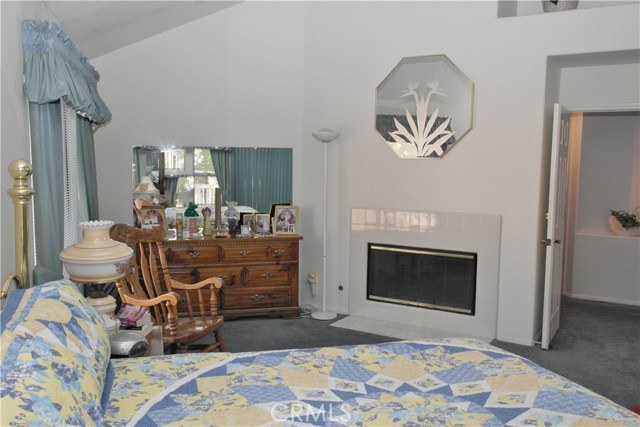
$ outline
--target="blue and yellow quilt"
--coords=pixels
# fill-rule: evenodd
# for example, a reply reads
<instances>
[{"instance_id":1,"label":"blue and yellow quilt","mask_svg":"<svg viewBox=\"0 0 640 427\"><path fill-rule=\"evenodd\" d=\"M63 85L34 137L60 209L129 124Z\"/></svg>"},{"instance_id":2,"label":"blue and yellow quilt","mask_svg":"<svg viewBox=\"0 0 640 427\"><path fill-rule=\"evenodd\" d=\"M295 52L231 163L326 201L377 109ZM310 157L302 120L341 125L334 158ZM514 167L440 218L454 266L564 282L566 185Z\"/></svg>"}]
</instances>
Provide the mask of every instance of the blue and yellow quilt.
<instances>
[{"instance_id":1,"label":"blue and yellow quilt","mask_svg":"<svg viewBox=\"0 0 640 427\"><path fill-rule=\"evenodd\" d=\"M448 339L249 353L210 353L109 360L109 341L104 322L71 282L61 281L12 292L0 316L0 426L7 426L283 426L443 426L470 427L487 426L640 426L640 417L604 398L525 359L476 340Z\"/></svg>"},{"instance_id":2,"label":"blue and yellow quilt","mask_svg":"<svg viewBox=\"0 0 640 427\"><path fill-rule=\"evenodd\" d=\"M475 340L444 339L431 341L407 341L382 344L234 354L219 353L113 360L115 378L105 416L105 424L117 426L214 426L475 426L638 426L640 418L604 398L525 359Z\"/></svg>"}]
</instances>

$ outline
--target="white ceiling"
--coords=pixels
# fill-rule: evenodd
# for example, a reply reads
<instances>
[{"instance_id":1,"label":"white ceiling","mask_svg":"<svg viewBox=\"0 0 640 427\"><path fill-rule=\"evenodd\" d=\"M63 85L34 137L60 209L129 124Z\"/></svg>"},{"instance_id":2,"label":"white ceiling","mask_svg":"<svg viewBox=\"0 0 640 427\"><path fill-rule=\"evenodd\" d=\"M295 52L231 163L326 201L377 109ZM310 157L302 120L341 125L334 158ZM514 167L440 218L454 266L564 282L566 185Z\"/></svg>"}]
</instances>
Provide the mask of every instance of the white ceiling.
<instances>
[{"instance_id":1,"label":"white ceiling","mask_svg":"<svg viewBox=\"0 0 640 427\"><path fill-rule=\"evenodd\" d=\"M130 1L43 1L44 5L74 42L77 47L87 58L92 59L147 38L240 3L239 1Z\"/></svg>"}]
</instances>

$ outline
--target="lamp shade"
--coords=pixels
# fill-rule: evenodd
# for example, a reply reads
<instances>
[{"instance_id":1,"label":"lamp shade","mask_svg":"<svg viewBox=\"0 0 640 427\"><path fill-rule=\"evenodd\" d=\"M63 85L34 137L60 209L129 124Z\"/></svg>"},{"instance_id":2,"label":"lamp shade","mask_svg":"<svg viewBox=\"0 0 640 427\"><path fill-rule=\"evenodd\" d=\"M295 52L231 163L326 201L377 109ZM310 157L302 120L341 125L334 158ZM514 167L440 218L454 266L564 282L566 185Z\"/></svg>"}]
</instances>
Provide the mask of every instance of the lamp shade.
<instances>
[{"instance_id":1,"label":"lamp shade","mask_svg":"<svg viewBox=\"0 0 640 427\"><path fill-rule=\"evenodd\" d=\"M83 237L80 242L66 248L60 253L60 257L71 280L82 283L107 283L122 277L126 274L130 259L133 254L133 250L125 244L112 240L109 236L109 230L114 225L113 221L87 221L79 224L83 231Z\"/></svg>"},{"instance_id":2,"label":"lamp shade","mask_svg":"<svg viewBox=\"0 0 640 427\"><path fill-rule=\"evenodd\" d=\"M140 184L136 188L133 193L140 193L159 194L159 191L155 186L153 182L149 176L143 176L141 179Z\"/></svg>"},{"instance_id":3,"label":"lamp shade","mask_svg":"<svg viewBox=\"0 0 640 427\"><path fill-rule=\"evenodd\" d=\"M323 143L328 143L333 141L337 139L340 135L340 134L335 132L331 129L327 128L323 128L316 132L312 133L312 136L317 140Z\"/></svg>"}]
</instances>

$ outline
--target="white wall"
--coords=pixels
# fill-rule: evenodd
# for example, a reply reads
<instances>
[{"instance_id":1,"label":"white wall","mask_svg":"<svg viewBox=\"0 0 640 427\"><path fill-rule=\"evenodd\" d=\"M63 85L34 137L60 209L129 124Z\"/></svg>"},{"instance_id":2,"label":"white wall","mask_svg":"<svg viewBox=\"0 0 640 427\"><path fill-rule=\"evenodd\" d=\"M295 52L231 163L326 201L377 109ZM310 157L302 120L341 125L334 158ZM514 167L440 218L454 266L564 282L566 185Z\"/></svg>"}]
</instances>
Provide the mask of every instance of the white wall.
<instances>
[{"instance_id":1,"label":"white wall","mask_svg":"<svg viewBox=\"0 0 640 427\"><path fill-rule=\"evenodd\" d=\"M346 4L332 3L311 3L305 28L306 47L305 116L307 120L323 117L323 124L331 126L344 134L333 146L334 191L340 188L340 193L330 199L332 216L338 219L330 233L330 283L333 287L328 304L339 310L344 308L344 297L335 289L338 284L347 285L348 263L349 209L353 206L381 206L461 212L495 213L503 216L498 337L504 340L530 344L539 325L536 293L539 283L536 265L540 235L538 229L539 205L545 199L541 171L548 154L542 147L546 67L547 55L627 49L638 45L637 7L621 6L564 13L497 19L493 2L353 3ZM440 161L402 161L390 154L373 130L374 89L402 57L446 53L476 83L475 128Z\"/></svg>"},{"instance_id":2,"label":"white wall","mask_svg":"<svg viewBox=\"0 0 640 427\"><path fill-rule=\"evenodd\" d=\"M113 122L96 133L101 217L124 222L130 221L130 146L162 143L281 146L294 147L294 202L302 206L301 274L312 269L321 272L322 148L309 134L322 127L331 127L343 135L330 145L328 308L346 312L349 271L349 211L352 206L387 206L412 209L486 213L502 215L499 319L498 338L530 345L537 328L538 254L540 200L544 199L541 172L546 161L543 121L547 56L639 48L638 4L498 19L494 1L427 2L247 2L91 61L103 78L98 88L113 113ZM405 161L397 159L373 131L375 88L403 56L445 54L476 83L475 128L441 160ZM322 295L312 298L304 285L301 302L320 305Z\"/></svg>"},{"instance_id":3,"label":"white wall","mask_svg":"<svg viewBox=\"0 0 640 427\"><path fill-rule=\"evenodd\" d=\"M574 297L627 304L640 305L640 268L637 263L640 258L640 238L615 236L607 224L610 209L632 211L636 208L640 192L637 169L640 158L640 113L624 113L584 114L580 162L579 185L576 214L575 252L573 256L572 279L570 285L570 295Z\"/></svg>"},{"instance_id":4,"label":"white wall","mask_svg":"<svg viewBox=\"0 0 640 427\"><path fill-rule=\"evenodd\" d=\"M640 63L627 64L588 66L562 68L560 101L568 110L581 112L590 111L617 110L640 110ZM625 84L616 84L619 82L625 82ZM637 51L634 56L638 57Z\"/></svg>"},{"instance_id":5,"label":"white wall","mask_svg":"<svg viewBox=\"0 0 640 427\"><path fill-rule=\"evenodd\" d=\"M583 120L583 133L580 162L580 171L576 226L576 232L603 234L611 233L607 222L610 209L632 211L636 208L640 186L634 173L640 145L640 117L639 113L609 114L585 114Z\"/></svg>"},{"instance_id":6,"label":"white wall","mask_svg":"<svg viewBox=\"0 0 640 427\"><path fill-rule=\"evenodd\" d=\"M136 145L196 145L293 147L298 145L302 135L303 41L300 36L303 20L301 4L242 4L92 61L103 77L99 85L101 95L113 113L112 122L96 133L96 148L101 216L119 222L131 222L131 146ZM294 150L294 176L303 176L300 151ZM303 183L298 180L293 184L294 200L299 200ZM302 205L303 216L306 206Z\"/></svg>"}]
</instances>

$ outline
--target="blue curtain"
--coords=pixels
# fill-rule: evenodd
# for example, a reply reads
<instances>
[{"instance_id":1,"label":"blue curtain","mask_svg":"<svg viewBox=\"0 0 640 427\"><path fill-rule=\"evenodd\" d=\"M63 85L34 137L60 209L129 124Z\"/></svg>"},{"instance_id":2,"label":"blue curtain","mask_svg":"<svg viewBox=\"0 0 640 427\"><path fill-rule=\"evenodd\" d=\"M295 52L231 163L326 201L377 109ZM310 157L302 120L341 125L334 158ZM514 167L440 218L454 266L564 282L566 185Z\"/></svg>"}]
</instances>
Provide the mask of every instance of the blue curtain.
<instances>
[{"instance_id":1,"label":"blue curtain","mask_svg":"<svg viewBox=\"0 0 640 427\"><path fill-rule=\"evenodd\" d=\"M290 204L292 191L292 150L285 150L270 148L241 148L235 147L231 159L232 180L227 200L235 200L240 205L250 206L261 212L269 212L270 205L274 203Z\"/></svg>"},{"instance_id":2,"label":"blue curtain","mask_svg":"<svg viewBox=\"0 0 640 427\"><path fill-rule=\"evenodd\" d=\"M178 177L165 177L164 182L164 195L168 206L174 205L176 200L176 190L178 181Z\"/></svg>"},{"instance_id":3,"label":"blue curtain","mask_svg":"<svg viewBox=\"0 0 640 427\"><path fill-rule=\"evenodd\" d=\"M59 102L42 104L29 103L29 118L32 124L37 122L37 126L31 125L32 162L34 171L33 184L36 190L33 203L34 210L36 262L32 277L34 285L62 278L62 264L59 258L59 253L63 250L64 234L64 202L61 192L63 184L63 160L60 154L62 149L61 126L61 112Z\"/></svg>"},{"instance_id":4,"label":"blue curtain","mask_svg":"<svg viewBox=\"0 0 640 427\"><path fill-rule=\"evenodd\" d=\"M67 105L92 122L98 124L108 123L111 119L111 113L100 97L97 90L97 83L100 77L96 70L89 64L87 59L76 48L72 41L57 24L44 21L27 20L22 23L22 40L24 63L25 91L28 101L41 104L63 100Z\"/></svg>"},{"instance_id":5,"label":"blue curtain","mask_svg":"<svg viewBox=\"0 0 640 427\"><path fill-rule=\"evenodd\" d=\"M222 206L225 206L224 201L227 200L231 201L235 199L230 198L229 192L232 180L230 173L231 154L233 149L228 147L224 147L220 148L216 147L210 149L213 167L215 172L219 187L222 193Z\"/></svg>"},{"instance_id":6,"label":"blue curtain","mask_svg":"<svg viewBox=\"0 0 640 427\"><path fill-rule=\"evenodd\" d=\"M34 196L34 223L36 243L36 264L33 275L34 285L62 278L62 266L58 255L64 248L63 203L62 139L60 101L75 109L79 116L77 123L78 158L81 188L88 202L88 219L98 219L97 186L95 172L95 159L92 123L103 124L110 121L111 113L99 96L97 90L99 75L57 24L44 21L28 21L22 23L22 40L25 84L24 89L29 105L29 117L32 157L34 170L33 185L36 192Z\"/></svg>"},{"instance_id":7,"label":"blue curtain","mask_svg":"<svg viewBox=\"0 0 640 427\"><path fill-rule=\"evenodd\" d=\"M93 132L93 124L87 119L77 115L76 130L78 145L78 163L80 175L80 189L83 193L87 202L88 216L88 220L99 220L99 211L97 191L96 161L95 156L95 150Z\"/></svg>"}]
</instances>

